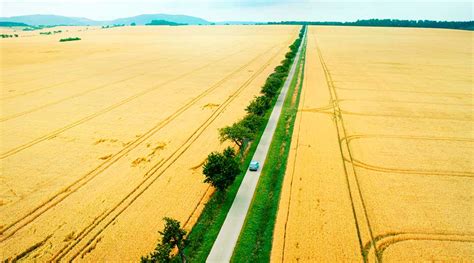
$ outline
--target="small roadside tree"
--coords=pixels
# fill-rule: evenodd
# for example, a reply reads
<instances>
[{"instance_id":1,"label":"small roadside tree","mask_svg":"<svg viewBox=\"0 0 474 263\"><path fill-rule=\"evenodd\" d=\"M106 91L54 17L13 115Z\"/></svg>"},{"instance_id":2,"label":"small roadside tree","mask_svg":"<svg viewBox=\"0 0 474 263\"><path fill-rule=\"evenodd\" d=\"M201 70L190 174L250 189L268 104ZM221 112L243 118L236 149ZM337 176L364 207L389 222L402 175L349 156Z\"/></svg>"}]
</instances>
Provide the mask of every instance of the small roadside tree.
<instances>
[{"instance_id":1,"label":"small roadside tree","mask_svg":"<svg viewBox=\"0 0 474 263\"><path fill-rule=\"evenodd\" d=\"M239 148L241 151L245 141L250 140L254 135L253 131L243 125L241 121L239 121L230 126L227 126L223 128L219 129L219 137L221 142L223 142L227 140L230 140L234 142Z\"/></svg>"},{"instance_id":2,"label":"small roadside tree","mask_svg":"<svg viewBox=\"0 0 474 263\"><path fill-rule=\"evenodd\" d=\"M164 218L165 224L164 230L159 232L162 236L162 240L151 254L146 257L141 257L141 262L152 263L158 262L163 263L176 261L175 255L171 255L172 250L176 248L181 260L183 263L187 262L186 258L183 251L187 241L185 238L187 232L180 227L180 222L172 218L166 217Z\"/></svg>"},{"instance_id":3,"label":"small roadside tree","mask_svg":"<svg viewBox=\"0 0 474 263\"><path fill-rule=\"evenodd\" d=\"M203 166L203 173L206 177L204 181L205 183L209 183L213 186L220 191L224 191L233 183L236 177L240 172L239 164L237 160L235 151L231 147L227 147L222 153L217 152L213 152L209 154Z\"/></svg>"}]
</instances>

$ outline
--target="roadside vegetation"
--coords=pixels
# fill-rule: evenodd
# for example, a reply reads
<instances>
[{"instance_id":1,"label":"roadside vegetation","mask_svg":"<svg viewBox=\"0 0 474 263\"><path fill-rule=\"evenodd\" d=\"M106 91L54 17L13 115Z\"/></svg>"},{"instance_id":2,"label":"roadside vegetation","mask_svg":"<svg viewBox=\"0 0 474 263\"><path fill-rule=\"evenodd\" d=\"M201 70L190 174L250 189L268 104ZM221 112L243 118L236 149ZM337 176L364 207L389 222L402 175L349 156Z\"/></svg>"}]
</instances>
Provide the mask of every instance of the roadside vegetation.
<instances>
[{"instance_id":1,"label":"roadside vegetation","mask_svg":"<svg viewBox=\"0 0 474 263\"><path fill-rule=\"evenodd\" d=\"M165 226L163 232L159 232L162 237L161 241L156 247L154 251L147 256L141 258L141 262L178 262L178 256L181 262L187 262L186 257L183 251L187 243L186 236L187 232L180 227L180 222L176 220L171 218L166 217L163 219L165 222Z\"/></svg>"},{"instance_id":2,"label":"roadside vegetation","mask_svg":"<svg viewBox=\"0 0 474 263\"><path fill-rule=\"evenodd\" d=\"M281 116L278 122L277 126L269 151L268 155L259 180L253 201L251 205L244 225L238 241L234 250L232 262L270 262L270 258L271 252L274 228L287 161L290 148L292 135L297 112L304 74L305 46L303 46L300 59L297 68L286 98Z\"/></svg>"},{"instance_id":3,"label":"roadside vegetation","mask_svg":"<svg viewBox=\"0 0 474 263\"><path fill-rule=\"evenodd\" d=\"M59 40L59 42L63 42L74 41L78 41L82 39L78 37L72 37L70 38L64 38Z\"/></svg>"},{"instance_id":4,"label":"roadside vegetation","mask_svg":"<svg viewBox=\"0 0 474 263\"><path fill-rule=\"evenodd\" d=\"M298 37L290 47L290 51L286 54L284 59L281 63L267 79L261 90L261 95L254 98L246 108L247 114L242 119L231 125L219 129L219 137L221 142L229 141L235 144L237 152L231 147L227 147L223 152L213 152L209 154L203 165L204 182L212 185L216 190L207 203L197 222L192 229L186 239L186 247L183 254L187 256L181 262L204 262L207 257L236 195L263 132L279 93L287 77L292 64L295 58L305 32L305 26L303 26ZM144 262L171 262L158 256L152 257L153 253L141 260ZM160 247L158 250L166 254L167 249Z\"/></svg>"}]
</instances>

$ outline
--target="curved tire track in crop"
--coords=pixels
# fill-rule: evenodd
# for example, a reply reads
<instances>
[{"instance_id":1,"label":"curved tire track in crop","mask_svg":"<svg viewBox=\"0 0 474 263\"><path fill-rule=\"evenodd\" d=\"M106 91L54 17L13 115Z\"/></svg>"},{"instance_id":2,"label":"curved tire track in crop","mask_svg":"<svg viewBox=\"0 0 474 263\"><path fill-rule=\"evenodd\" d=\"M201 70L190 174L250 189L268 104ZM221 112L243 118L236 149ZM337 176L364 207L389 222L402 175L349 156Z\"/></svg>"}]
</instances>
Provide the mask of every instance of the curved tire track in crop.
<instances>
[{"instance_id":1,"label":"curved tire track in crop","mask_svg":"<svg viewBox=\"0 0 474 263\"><path fill-rule=\"evenodd\" d=\"M465 242L474 243L474 234L451 233L445 232L434 233L422 232L396 232L392 233L388 233L379 235L374 238L378 241L376 250L380 259L384 258L383 257L383 253L392 245L400 242L409 241L435 241L458 242ZM370 242L367 242L364 247L364 250L366 254L370 253L374 248Z\"/></svg>"},{"instance_id":2,"label":"curved tire track in crop","mask_svg":"<svg viewBox=\"0 0 474 263\"><path fill-rule=\"evenodd\" d=\"M319 46L316 44L317 53L323 69L329 91L331 101L334 107L334 119L336 126L339 146L344 168L347 185L352 207L352 210L358 235L361 252L365 261L367 256L367 255L363 253L363 238L361 234L360 224L364 221L369 232L370 242L374 245L375 255L377 256L377 249L372 228L365 203L355 167L351 150L348 143L341 143L341 138L347 137L347 134L343 118L339 104L339 99L331 75L323 57ZM358 215L355 205L355 201L359 202L362 209L362 215ZM351 181L355 181L354 185L351 186ZM381 261L377 257L376 261ZM359 221L358 217L362 217ZM353 190L356 193L352 193ZM357 196L358 200L355 200Z\"/></svg>"},{"instance_id":3,"label":"curved tire track in crop","mask_svg":"<svg viewBox=\"0 0 474 263\"><path fill-rule=\"evenodd\" d=\"M446 176L465 177L472 178L474 177L474 173L465 171L439 170L429 170L407 169L398 168L390 167L385 167L367 163L362 161L355 158L352 158L353 165L366 169L375 171L392 173L405 174L429 175ZM354 140L362 138L385 138L394 139L417 140L443 141L454 142L458 142L473 143L474 139L468 138L444 137L421 136L399 135L383 135L377 134L365 135L359 134L361 135L352 135L341 139L341 143L345 143L348 145ZM345 160L349 162L350 160L345 157Z\"/></svg>"}]
</instances>

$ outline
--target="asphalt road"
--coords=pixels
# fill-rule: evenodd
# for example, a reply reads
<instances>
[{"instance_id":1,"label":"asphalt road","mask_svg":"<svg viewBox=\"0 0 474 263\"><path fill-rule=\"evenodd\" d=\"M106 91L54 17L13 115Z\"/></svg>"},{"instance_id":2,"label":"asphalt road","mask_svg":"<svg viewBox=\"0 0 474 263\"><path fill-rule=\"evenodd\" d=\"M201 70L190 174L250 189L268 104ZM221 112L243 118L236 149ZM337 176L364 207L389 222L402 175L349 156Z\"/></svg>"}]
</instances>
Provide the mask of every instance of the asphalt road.
<instances>
[{"instance_id":1,"label":"asphalt road","mask_svg":"<svg viewBox=\"0 0 474 263\"><path fill-rule=\"evenodd\" d=\"M206 261L210 263L219 262L229 262L232 256L234 249L242 228L258 182L262 169L263 169L268 152L283 106L289 87L294 77L300 54L306 35L305 35L297 53L296 57L291 68L288 76L282 88L276 103L273 109L269 120L252 159L260 163L260 168L256 172L247 171L236 196L216 239Z\"/></svg>"}]
</instances>

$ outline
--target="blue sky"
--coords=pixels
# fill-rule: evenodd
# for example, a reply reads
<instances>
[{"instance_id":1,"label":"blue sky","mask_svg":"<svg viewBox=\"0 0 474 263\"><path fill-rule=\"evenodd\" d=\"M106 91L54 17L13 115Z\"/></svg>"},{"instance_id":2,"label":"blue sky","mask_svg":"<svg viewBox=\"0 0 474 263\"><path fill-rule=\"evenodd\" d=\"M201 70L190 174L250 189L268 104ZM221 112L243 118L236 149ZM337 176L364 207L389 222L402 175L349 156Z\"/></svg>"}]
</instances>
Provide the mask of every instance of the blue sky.
<instances>
[{"instance_id":1,"label":"blue sky","mask_svg":"<svg viewBox=\"0 0 474 263\"><path fill-rule=\"evenodd\" d=\"M197 16L212 21L236 20L243 21L269 21L292 20L332 21L353 21L358 19L377 18L420 19L445 20L473 20L474 6L472 2L466 1L449 1L405 0L399 1L377 0L361 1L345 0L339 1L301 0L215 0L79 0L0 0L1 6L0 12L2 16L10 16L32 14L52 14L85 17L100 20L105 20L147 13L158 13L181 14Z\"/></svg>"}]
</instances>

